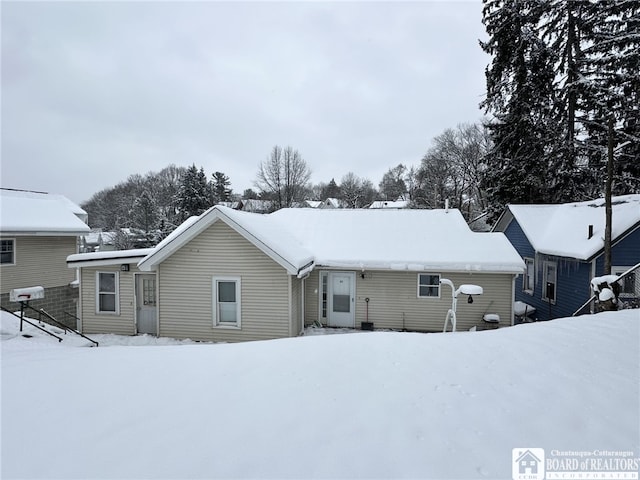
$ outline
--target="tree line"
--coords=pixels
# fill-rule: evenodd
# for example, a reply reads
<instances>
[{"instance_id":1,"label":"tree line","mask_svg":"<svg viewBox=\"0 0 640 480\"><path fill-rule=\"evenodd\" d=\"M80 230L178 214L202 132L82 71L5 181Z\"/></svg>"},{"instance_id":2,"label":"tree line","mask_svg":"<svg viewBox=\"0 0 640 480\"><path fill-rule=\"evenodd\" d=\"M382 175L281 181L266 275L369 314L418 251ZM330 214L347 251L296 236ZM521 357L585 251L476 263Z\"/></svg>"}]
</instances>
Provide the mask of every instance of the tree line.
<instances>
[{"instance_id":1,"label":"tree line","mask_svg":"<svg viewBox=\"0 0 640 480\"><path fill-rule=\"evenodd\" d=\"M483 0L483 21L489 38L479 46L492 57L486 71L486 98L479 104L487 116L482 123L457 125L436 136L417 166L397 165L390 168L377 185L351 171L339 178L311 185L311 171L298 149L275 145L258 168L254 187L239 195L232 193L230 179L222 172L214 172L209 179L202 168L169 166L157 173L132 176L120 184L95 194L83 207L88 211L91 226L111 230L132 226L160 238L190 215L197 215L218 202L242 199L259 199L268 202L271 210L299 205L303 200L337 198L344 207L361 209L375 200L408 200L410 208L442 208L447 199L451 207L460 209L470 223L483 215L492 223L508 203L556 203L589 199L603 195L607 156L615 158L612 192L616 194L640 192L640 1L608 0Z\"/></svg>"},{"instance_id":2,"label":"tree line","mask_svg":"<svg viewBox=\"0 0 640 480\"><path fill-rule=\"evenodd\" d=\"M246 189L241 196L232 191L230 178L225 174L216 170L209 178L201 166L179 167L172 164L158 172L132 175L117 185L98 192L82 205L89 215L90 226L108 231L119 231L126 228L139 230L149 246L155 244L189 216L198 215L217 203L256 199L264 201L270 211L288 207L303 206L305 200L323 200L335 197L343 208L363 208L378 200L406 200L411 208L441 208L447 198L453 208L460 207L469 219L486 209L486 200L481 184L482 160L489 145L487 131L479 124L464 124L452 129L448 129L435 138L418 166L395 165L386 172L377 186L370 180L349 171L337 181L333 178L326 182L310 183L311 169L298 150L291 147L274 146L268 156L259 166L254 184L255 189ZM124 236L119 243L128 246Z\"/></svg>"}]
</instances>

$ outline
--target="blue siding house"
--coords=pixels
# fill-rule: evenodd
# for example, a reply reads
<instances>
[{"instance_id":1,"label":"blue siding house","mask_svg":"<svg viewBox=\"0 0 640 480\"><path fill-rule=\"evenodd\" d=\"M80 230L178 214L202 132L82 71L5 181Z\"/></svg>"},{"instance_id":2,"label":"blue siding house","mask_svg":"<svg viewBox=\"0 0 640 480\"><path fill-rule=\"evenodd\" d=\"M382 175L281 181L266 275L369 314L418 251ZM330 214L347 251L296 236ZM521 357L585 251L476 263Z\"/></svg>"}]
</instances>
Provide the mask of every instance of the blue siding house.
<instances>
[{"instance_id":1,"label":"blue siding house","mask_svg":"<svg viewBox=\"0 0 640 480\"><path fill-rule=\"evenodd\" d=\"M515 300L535 308L535 312L529 317L538 321L570 316L591 298L590 279L603 274L604 256L605 203L604 198L591 201L554 205L509 205L492 230L503 232L526 263L526 272L515 280ZM614 197L612 201L612 274L619 274L640 262L640 194ZM625 278L620 297L621 303L636 301L640 287L640 271Z\"/></svg>"}]
</instances>

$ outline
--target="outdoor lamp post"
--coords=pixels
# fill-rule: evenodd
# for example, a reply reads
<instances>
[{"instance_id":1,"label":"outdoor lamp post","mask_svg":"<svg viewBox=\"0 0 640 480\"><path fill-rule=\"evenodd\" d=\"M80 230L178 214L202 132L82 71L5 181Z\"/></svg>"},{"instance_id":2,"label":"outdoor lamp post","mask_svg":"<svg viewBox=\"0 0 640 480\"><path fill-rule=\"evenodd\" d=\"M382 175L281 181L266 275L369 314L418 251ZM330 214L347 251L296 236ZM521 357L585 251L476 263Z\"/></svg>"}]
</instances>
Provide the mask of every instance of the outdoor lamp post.
<instances>
[{"instance_id":1,"label":"outdoor lamp post","mask_svg":"<svg viewBox=\"0 0 640 480\"><path fill-rule=\"evenodd\" d=\"M483 289L481 286L470 284L463 284L456 290L452 281L448 279L440 279L440 284L448 285L452 291L452 306L448 311L445 320L443 332L446 332L449 321L451 321L452 328L452 332L456 332L456 317L457 297L460 293L468 295L468 303L473 303L472 295L483 295Z\"/></svg>"}]
</instances>

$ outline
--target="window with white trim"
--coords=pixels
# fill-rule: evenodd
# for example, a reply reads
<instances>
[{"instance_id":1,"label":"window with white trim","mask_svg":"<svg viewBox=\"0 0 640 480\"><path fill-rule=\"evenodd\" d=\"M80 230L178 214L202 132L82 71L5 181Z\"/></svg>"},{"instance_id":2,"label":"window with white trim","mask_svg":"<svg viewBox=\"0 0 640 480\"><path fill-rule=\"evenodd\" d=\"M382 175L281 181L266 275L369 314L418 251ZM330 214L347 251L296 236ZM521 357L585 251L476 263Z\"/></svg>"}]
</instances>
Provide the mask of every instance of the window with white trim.
<instances>
[{"instance_id":1,"label":"window with white trim","mask_svg":"<svg viewBox=\"0 0 640 480\"><path fill-rule=\"evenodd\" d=\"M543 264L543 270L542 299L549 302L555 304L557 296L557 263L550 261L545 261Z\"/></svg>"},{"instance_id":2,"label":"window with white trim","mask_svg":"<svg viewBox=\"0 0 640 480\"><path fill-rule=\"evenodd\" d=\"M531 295L533 295L535 288L535 264L534 259L525 257L524 260L526 268L524 273L522 286L523 291Z\"/></svg>"},{"instance_id":3,"label":"window with white trim","mask_svg":"<svg viewBox=\"0 0 640 480\"><path fill-rule=\"evenodd\" d=\"M320 282L321 286L320 293L320 315L321 319L327 319L328 299L328 272L320 272Z\"/></svg>"},{"instance_id":4,"label":"window with white trim","mask_svg":"<svg viewBox=\"0 0 640 480\"><path fill-rule=\"evenodd\" d=\"M418 281L417 296L420 298L440 298L440 274L423 273L419 273L418 276Z\"/></svg>"},{"instance_id":5,"label":"window with white trim","mask_svg":"<svg viewBox=\"0 0 640 480\"><path fill-rule=\"evenodd\" d=\"M640 296L640 269L627 274L623 279L618 281L620 288L619 293L619 297L624 298L632 298ZM619 266L611 266L611 273L618 276L627 271L631 267Z\"/></svg>"},{"instance_id":6,"label":"window with white trim","mask_svg":"<svg viewBox=\"0 0 640 480\"><path fill-rule=\"evenodd\" d=\"M15 265L15 239L2 239L0 242L0 265Z\"/></svg>"},{"instance_id":7,"label":"window with white trim","mask_svg":"<svg viewBox=\"0 0 640 480\"><path fill-rule=\"evenodd\" d=\"M213 294L214 326L219 327L231 327L240 328L241 324L241 281L240 277L224 277L213 277Z\"/></svg>"},{"instance_id":8,"label":"window with white trim","mask_svg":"<svg viewBox=\"0 0 640 480\"><path fill-rule=\"evenodd\" d=\"M119 276L118 272L96 272L96 288L97 292L96 297L96 312L98 313L119 314Z\"/></svg>"}]
</instances>

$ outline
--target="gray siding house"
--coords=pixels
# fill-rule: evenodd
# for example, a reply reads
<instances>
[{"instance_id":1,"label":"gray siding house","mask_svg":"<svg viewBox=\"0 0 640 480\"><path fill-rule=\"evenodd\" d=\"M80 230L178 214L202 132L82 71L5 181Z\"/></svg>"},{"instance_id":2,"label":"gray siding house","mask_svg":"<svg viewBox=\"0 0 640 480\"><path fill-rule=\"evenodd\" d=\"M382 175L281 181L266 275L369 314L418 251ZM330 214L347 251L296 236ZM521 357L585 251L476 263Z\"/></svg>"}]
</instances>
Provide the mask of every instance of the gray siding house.
<instances>
[{"instance_id":1,"label":"gray siding house","mask_svg":"<svg viewBox=\"0 0 640 480\"><path fill-rule=\"evenodd\" d=\"M78 251L78 237L89 232L86 212L66 198L60 195L9 189L0 189L0 302L3 307L10 309L19 309L19 304L10 301L10 290L35 286L42 286L45 290L45 299L31 301L31 306L38 309L42 308L59 320L75 329L77 320L67 314L75 315L78 292L75 271L67 268L66 260L68 256Z\"/></svg>"},{"instance_id":2,"label":"gray siding house","mask_svg":"<svg viewBox=\"0 0 640 480\"><path fill-rule=\"evenodd\" d=\"M198 217L190 218L154 249L72 255L67 262L70 268L81 268L81 318L84 333L145 333L198 340L231 342L300 336L306 324L319 323L332 327L360 328L364 322L377 328L441 331L453 297L450 287L439 283L444 277L456 284L479 284L485 292L458 308L458 330L482 326L485 313L499 314L501 326L512 325L514 280L524 269L523 261L502 233L472 233L458 210L285 209L269 214L246 213L217 205Z\"/></svg>"}]
</instances>

